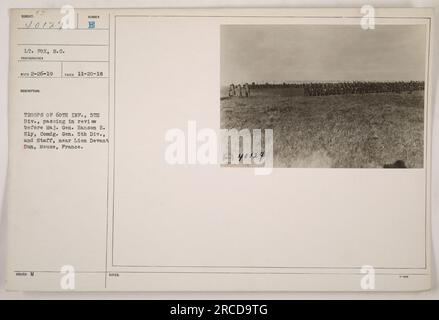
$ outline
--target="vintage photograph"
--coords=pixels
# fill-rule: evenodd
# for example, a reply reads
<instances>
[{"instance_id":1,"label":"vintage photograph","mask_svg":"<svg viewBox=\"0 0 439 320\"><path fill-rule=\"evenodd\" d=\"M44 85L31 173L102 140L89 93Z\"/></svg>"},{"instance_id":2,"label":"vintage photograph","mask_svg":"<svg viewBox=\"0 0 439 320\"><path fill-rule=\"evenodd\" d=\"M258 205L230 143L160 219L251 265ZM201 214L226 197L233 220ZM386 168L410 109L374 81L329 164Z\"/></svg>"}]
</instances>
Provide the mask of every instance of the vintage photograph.
<instances>
[{"instance_id":1,"label":"vintage photograph","mask_svg":"<svg viewBox=\"0 0 439 320\"><path fill-rule=\"evenodd\" d=\"M273 129L273 167L284 168L424 168L424 98L426 66L426 27L422 25L376 25L375 29L363 30L360 25L221 25L221 86L220 91L221 129L250 129ZM248 155L240 154L240 160Z\"/></svg>"}]
</instances>

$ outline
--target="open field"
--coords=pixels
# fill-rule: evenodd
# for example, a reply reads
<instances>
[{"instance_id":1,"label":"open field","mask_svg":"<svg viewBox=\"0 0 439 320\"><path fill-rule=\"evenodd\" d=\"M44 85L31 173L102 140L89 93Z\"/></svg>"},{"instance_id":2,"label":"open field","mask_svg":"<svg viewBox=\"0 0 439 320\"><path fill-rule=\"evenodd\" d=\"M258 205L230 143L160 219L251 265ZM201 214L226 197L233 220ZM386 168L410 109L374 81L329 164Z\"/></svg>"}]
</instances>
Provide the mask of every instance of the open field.
<instances>
[{"instance_id":1,"label":"open field","mask_svg":"<svg viewBox=\"0 0 439 320\"><path fill-rule=\"evenodd\" d=\"M391 92L318 96L310 96L282 94L281 90L269 90L264 94L260 92L249 97L227 97L222 94L221 103L221 128L226 129L274 129L274 167L324 167L347 168L381 168L401 159L408 168L423 168L424 110L423 90L398 93Z\"/></svg>"}]
</instances>

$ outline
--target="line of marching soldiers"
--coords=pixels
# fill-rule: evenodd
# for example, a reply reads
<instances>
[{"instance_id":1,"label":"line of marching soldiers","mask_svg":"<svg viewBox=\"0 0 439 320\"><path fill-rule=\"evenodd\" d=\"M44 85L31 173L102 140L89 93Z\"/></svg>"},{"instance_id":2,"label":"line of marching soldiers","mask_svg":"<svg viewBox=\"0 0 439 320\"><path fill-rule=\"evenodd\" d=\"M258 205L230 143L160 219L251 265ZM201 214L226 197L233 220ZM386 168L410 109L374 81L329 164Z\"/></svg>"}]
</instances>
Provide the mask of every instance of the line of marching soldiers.
<instances>
[{"instance_id":1,"label":"line of marching soldiers","mask_svg":"<svg viewBox=\"0 0 439 320\"><path fill-rule=\"evenodd\" d=\"M235 96L240 97L249 97L250 95L250 87L248 83L244 83L243 85L239 84L235 85L236 84L230 84L229 89L229 97Z\"/></svg>"},{"instance_id":2,"label":"line of marching soldiers","mask_svg":"<svg viewBox=\"0 0 439 320\"><path fill-rule=\"evenodd\" d=\"M424 89L424 82L420 81L415 81L405 82L399 81L401 82L354 82L332 83L310 83L302 84L305 95L310 96L335 95L342 94L352 94L375 93L392 92L396 93L407 92L411 93L413 91Z\"/></svg>"}]
</instances>

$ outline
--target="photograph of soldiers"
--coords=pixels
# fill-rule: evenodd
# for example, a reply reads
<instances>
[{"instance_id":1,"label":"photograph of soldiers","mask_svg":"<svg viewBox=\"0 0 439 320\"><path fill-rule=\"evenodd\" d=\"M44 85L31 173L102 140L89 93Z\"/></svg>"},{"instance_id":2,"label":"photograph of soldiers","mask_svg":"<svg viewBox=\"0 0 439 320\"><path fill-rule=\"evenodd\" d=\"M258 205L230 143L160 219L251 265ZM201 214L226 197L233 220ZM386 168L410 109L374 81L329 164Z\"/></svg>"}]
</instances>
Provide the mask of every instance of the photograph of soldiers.
<instances>
[{"instance_id":1,"label":"photograph of soldiers","mask_svg":"<svg viewBox=\"0 0 439 320\"><path fill-rule=\"evenodd\" d=\"M358 25L221 25L221 85L220 89L221 129L272 129L274 136L274 167L371 168L393 169L424 168L424 118L426 56L427 46L425 24L407 25L379 25L375 30L364 30Z\"/></svg>"}]
</instances>

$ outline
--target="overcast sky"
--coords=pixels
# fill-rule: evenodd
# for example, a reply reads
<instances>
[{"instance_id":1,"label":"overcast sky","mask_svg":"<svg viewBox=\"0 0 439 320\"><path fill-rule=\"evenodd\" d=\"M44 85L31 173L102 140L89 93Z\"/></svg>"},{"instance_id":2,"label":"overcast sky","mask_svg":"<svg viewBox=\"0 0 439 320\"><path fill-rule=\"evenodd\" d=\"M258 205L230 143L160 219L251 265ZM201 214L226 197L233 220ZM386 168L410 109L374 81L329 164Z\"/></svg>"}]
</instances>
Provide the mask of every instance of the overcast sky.
<instances>
[{"instance_id":1,"label":"overcast sky","mask_svg":"<svg viewBox=\"0 0 439 320\"><path fill-rule=\"evenodd\" d=\"M277 25L234 25L221 26L221 85L242 82L326 81L373 80L377 81L396 80L424 80L425 72L425 57L426 49L425 26L421 25L391 26L377 25L375 30L364 30L358 25L341 25L333 26L315 25L311 26Z\"/></svg>"}]
</instances>

